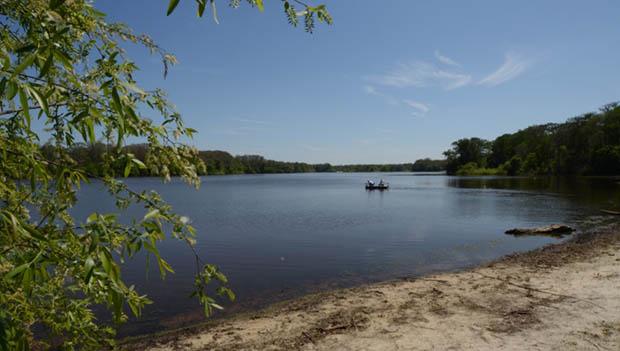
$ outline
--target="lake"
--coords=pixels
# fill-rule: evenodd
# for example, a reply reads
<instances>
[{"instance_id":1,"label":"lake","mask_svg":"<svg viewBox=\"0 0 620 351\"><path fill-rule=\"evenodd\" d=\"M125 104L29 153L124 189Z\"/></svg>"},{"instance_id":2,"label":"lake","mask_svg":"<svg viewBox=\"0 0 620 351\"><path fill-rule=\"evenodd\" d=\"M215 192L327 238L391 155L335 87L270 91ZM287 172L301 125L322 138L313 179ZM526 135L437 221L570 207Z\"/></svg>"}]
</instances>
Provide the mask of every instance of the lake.
<instances>
[{"instance_id":1,"label":"lake","mask_svg":"<svg viewBox=\"0 0 620 351\"><path fill-rule=\"evenodd\" d=\"M433 174L398 173L375 174L355 173L315 173L303 174L218 176L205 177L198 191L177 179L164 185L158 178L132 178L125 180L133 190L150 189L158 191L173 207L177 213L188 216L198 231L198 251L207 262L216 263L229 278L238 298L236 303L227 306L227 313L250 309L310 292L467 267L495 259L505 254L532 249L559 240L546 237L514 237L504 234L505 229L563 223L582 229L605 217L599 215L599 209L612 206L611 201L620 199L619 179L603 178L535 178L455 177ZM160 281L156 266L152 266L147 277L144 259L130 261L123 270L124 277L153 299L156 304L148 306L142 317L122 327L120 335L131 335L178 327L204 320L197 303L188 296L192 287L195 261L184 244L169 239L161 244L161 251L177 272ZM82 187L79 194L81 205L72 212L84 220L90 212L117 212L113 201L99 182ZM388 191L365 191L364 184L367 179L383 179L392 185ZM123 218L143 218L144 209L131 208L122 214Z\"/></svg>"}]
</instances>

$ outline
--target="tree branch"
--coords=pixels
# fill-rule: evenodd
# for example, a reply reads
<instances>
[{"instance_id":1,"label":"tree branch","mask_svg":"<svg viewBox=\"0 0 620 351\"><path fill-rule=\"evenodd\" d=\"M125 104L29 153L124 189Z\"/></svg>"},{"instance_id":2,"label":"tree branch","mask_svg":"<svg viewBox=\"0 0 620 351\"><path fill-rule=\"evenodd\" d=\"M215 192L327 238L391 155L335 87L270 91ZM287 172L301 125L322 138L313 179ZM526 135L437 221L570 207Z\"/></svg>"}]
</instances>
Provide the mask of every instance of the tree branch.
<instances>
[{"instance_id":1,"label":"tree branch","mask_svg":"<svg viewBox=\"0 0 620 351\"><path fill-rule=\"evenodd\" d=\"M0 111L0 116L11 114L16 114L26 111L24 110L26 109L22 108L20 109L8 110ZM67 106L67 103L61 103L57 104L50 104L49 107L58 107ZM36 105L38 106L28 106L27 110L33 110L40 109L43 107Z\"/></svg>"}]
</instances>

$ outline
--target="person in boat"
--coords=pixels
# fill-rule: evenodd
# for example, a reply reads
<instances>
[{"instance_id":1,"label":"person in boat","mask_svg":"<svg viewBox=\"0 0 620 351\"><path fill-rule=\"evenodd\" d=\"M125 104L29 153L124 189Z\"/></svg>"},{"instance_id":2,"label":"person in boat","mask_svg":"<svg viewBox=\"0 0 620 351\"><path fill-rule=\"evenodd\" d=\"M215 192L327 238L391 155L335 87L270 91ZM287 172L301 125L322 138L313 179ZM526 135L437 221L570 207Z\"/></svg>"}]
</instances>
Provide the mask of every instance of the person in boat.
<instances>
[{"instance_id":1,"label":"person in boat","mask_svg":"<svg viewBox=\"0 0 620 351\"><path fill-rule=\"evenodd\" d=\"M370 186L374 186L374 182L370 180L367 180L367 185Z\"/></svg>"},{"instance_id":2,"label":"person in boat","mask_svg":"<svg viewBox=\"0 0 620 351\"><path fill-rule=\"evenodd\" d=\"M380 186L384 186L384 184L385 184L383 179L381 179L379 185Z\"/></svg>"}]
</instances>

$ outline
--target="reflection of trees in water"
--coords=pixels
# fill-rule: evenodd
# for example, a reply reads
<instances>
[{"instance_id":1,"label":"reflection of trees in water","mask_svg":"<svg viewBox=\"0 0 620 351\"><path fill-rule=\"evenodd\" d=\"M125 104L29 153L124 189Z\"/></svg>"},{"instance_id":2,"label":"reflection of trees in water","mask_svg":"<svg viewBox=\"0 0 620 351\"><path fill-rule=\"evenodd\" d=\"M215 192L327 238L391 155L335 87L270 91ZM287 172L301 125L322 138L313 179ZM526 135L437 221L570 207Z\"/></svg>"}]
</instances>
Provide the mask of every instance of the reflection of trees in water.
<instances>
[{"instance_id":1,"label":"reflection of trees in water","mask_svg":"<svg viewBox=\"0 0 620 351\"><path fill-rule=\"evenodd\" d=\"M559 195L567 197L584 205L593 206L618 206L620 203L620 178L616 177L446 177L446 187L469 189L486 189L511 190Z\"/></svg>"}]
</instances>

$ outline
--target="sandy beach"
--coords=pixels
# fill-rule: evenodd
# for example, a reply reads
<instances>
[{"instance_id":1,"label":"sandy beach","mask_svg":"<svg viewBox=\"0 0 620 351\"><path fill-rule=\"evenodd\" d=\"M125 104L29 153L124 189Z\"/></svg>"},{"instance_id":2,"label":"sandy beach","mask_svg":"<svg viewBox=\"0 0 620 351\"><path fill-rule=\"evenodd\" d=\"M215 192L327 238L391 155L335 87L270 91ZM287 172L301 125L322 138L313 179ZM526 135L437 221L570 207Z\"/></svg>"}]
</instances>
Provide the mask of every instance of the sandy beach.
<instances>
[{"instance_id":1,"label":"sandy beach","mask_svg":"<svg viewBox=\"0 0 620 351\"><path fill-rule=\"evenodd\" d=\"M508 256L486 265L464 271L387 282L316 294L276 304L260 311L246 313L198 326L147 337L123 345L124 349L170 350L505 350L620 350L620 226L606 226L591 232L579 234L564 242L525 253Z\"/></svg>"}]
</instances>

